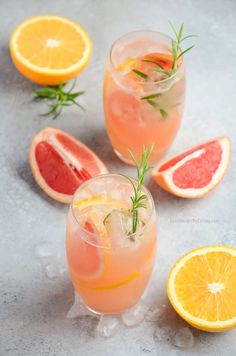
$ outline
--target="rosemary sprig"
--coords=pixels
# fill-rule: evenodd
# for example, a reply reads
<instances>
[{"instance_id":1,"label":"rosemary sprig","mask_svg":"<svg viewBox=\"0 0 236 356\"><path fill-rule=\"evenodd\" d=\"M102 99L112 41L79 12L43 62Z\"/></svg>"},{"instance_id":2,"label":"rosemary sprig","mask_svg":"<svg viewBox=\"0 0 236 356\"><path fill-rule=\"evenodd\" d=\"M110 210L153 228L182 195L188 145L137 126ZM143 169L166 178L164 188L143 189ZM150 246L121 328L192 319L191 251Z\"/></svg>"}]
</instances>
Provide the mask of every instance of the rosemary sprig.
<instances>
[{"instance_id":1,"label":"rosemary sprig","mask_svg":"<svg viewBox=\"0 0 236 356\"><path fill-rule=\"evenodd\" d=\"M193 45L191 46L182 51L180 45L181 47L181 43L185 40L193 37L197 37L198 36L194 34L186 35L188 36L183 36L184 26L183 22L178 30L176 29L173 24L169 21L169 23L173 32L175 36L175 39L172 39L172 46L170 50L170 51L172 55L173 59L172 69L169 75L170 76L174 75L176 73L177 69L178 60L185 54L195 46Z\"/></svg>"},{"instance_id":2,"label":"rosemary sprig","mask_svg":"<svg viewBox=\"0 0 236 356\"><path fill-rule=\"evenodd\" d=\"M133 154L131 150L129 150L130 155L135 165L137 172L137 186L135 183L132 178L129 177L125 175L121 174L124 177L130 182L133 188L134 192L134 194L129 198L131 198L132 206L131 211L133 219L132 220L132 233L133 235L136 231L138 226L141 222L139 220L139 209L142 208L147 208L147 199L148 199L147 195L143 193L143 184L145 176L150 170L152 167L149 166L148 163L149 158L153 150L154 146L154 144L152 144L148 150L144 145L141 159L141 163L139 164Z\"/></svg>"},{"instance_id":3,"label":"rosemary sprig","mask_svg":"<svg viewBox=\"0 0 236 356\"><path fill-rule=\"evenodd\" d=\"M85 110L85 108L75 100L80 96L84 94L84 91L76 92L72 92L75 86L76 82L75 80L69 91L65 91L65 87L67 83L60 84L56 86L47 86L40 89L34 91L35 95L34 99L37 100L45 100L53 102L47 106L51 107L50 108L50 110L42 115L43 116L53 115L53 119L56 119L61 113L64 107L69 107L67 106L75 105L79 107L80 109Z\"/></svg>"},{"instance_id":4,"label":"rosemary sprig","mask_svg":"<svg viewBox=\"0 0 236 356\"><path fill-rule=\"evenodd\" d=\"M193 45L181 51L181 44L187 39L198 36L194 34L183 36L184 26L183 22L178 30L175 28L171 22L169 22L175 37L175 39L172 39L172 43L171 47L169 51L171 52L172 56L172 66L171 71L167 71L159 62L152 59L144 59L141 61L149 63L154 64L158 67L150 67L149 70L158 72L163 74L167 77L173 76L177 72L178 64L178 60L195 46ZM159 93L155 93L148 96L142 97L141 100L146 100L148 104L152 106L155 109L159 111L163 119L167 118L168 112L163 108L159 104L156 99L162 95ZM151 79L148 75L136 69L132 69L135 73L146 79Z\"/></svg>"}]
</instances>

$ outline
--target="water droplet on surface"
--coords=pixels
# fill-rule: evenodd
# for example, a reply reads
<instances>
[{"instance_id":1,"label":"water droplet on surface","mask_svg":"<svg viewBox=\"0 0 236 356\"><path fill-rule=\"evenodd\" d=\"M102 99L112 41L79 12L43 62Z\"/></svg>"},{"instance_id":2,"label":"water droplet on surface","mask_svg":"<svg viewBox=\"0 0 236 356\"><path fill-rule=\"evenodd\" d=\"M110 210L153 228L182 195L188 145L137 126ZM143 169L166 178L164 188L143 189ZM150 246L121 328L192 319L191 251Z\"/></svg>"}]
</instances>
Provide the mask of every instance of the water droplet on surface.
<instances>
[{"instance_id":1,"label":"water droplet on surface","mask_svg":"<svg viewBox=\"0 0 236 356\"><path fill-rule=\"evenodd\" d=\"M36 257L40 258L51 257L54 253L53 246L51 244L47 243L39 243L35 248L35 253Z\"/></svg>"},{"instance_id":2,"label":"water droplet on surface","mask_svg":"<svg viewBox=\"0 0 236 356\"><path fill-rule=\"evenodd\" d=\"M149 309L147 305L141 300L133 307L122 314L122 319L124 324L129 327L135 326L139 324L144 320L145 316Z\"/></svg>"},{"instance_id":3,"label":"water droplet on surface","mask_svg":"<svg viewBox=\"0 0 236 356\"><path fill-rule=\"evenodd\" d=\"M74 300L74 304L71 307L67 314L67 318L69 319L78 318L76 317L91 316L98 317L96 314L87 309L83 302L81 300L77 293L75 292Z\"/></svg>"},{"instance_id":4,"label":"water droplet on surface","mask_svg":"<svg viewBox=\"0 0 236 356\"><path fill-rule=\"evenodd\" d=\"M67 274L67 268L64 266L60 266L59 269L59 273L62 277L63 276Z\"/></svg>"},{"instance_id":5,"label":"water droplet on surface","mask_svg":"<svg viewBox=\"0 0 236 356\"><path fill-rule=\"evenodd\" d=\"M102 315L100 318L97 328L97 330L98 334L104 337L111 337L115 335L118 330L120 323L120 318L115 316L109 315Z\"/></svg>"},{"instance_id":6,"label":"water droplet on surface","mask_svg":"<svg viewBox=\"0 0 236 356\"><path fill-rule=\"evenodd\" d=\"M173 329L168 325L158 325L154 333L154 339L158 341L170 341L172 339L173 335Z\"/></svg>"},{"instance_id":7,"label":"water droplet on surface","mask_svg":"<svg viewBox=\"0 0 236 356\"><path fill-rule=\"evenodd\" d=\"M192 347L194 343L194 339L193 335L191 331L188 327L186 327L179 329L176 333L174 339L173 344L178 347L183 348L190 348Z\"/></svg>"},{"instance_id":8,"label":"water droplet on surface","mask_svg":"<svg viewBox=\"0 0 236 356\"><path fill-rule=\"evenodd\" d=\"M50 265L45 266L45 272L46 276L50 279L54 279L58 277L58 271L59 273L57 266L52 264L48 264Z\"/></svg>"}]
</instances>

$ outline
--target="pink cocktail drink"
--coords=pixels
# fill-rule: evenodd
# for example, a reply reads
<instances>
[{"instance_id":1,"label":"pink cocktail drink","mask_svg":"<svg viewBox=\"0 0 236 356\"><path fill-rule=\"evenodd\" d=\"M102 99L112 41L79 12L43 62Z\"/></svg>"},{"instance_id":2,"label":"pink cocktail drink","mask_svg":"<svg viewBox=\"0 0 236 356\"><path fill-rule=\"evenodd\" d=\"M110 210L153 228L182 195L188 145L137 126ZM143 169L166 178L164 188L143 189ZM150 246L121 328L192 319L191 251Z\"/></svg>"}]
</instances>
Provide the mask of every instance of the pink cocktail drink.
<instances>
[{"instance_id":1,"label":"pink cocktail drink","mask_svg":"<svg viewBox=\"0 0 236 356\"><path fill-rule=\"evenodd\" d=\"M135 156L140 159L143 146L149 147L152 143L156 143L150 161L155 162L165 154L177 134L183 114L185 97L185 71L182 57L178 62L175 74L170 76L166 75L163 70L168 74L171 70L173 61L170 51L171 45L171 38L163 34L152 31L137 31L126 35L115 42L111 50L105 72L103 100L107 131L113 147L117 155L125 162L132 164L128 150L131 149Z\"/></svg>"},{"instance_id":2,"label":"pink cocktail drink","mask_svg":"<svg viewBox=\"0 0 236 356\"><path fill-rule=\"evenodd\" d=\"M147 198L147 209L140 209L139 216L140 221L136 233L132 234L132 217L130 211L131 205L130 196L132 192L132 185L122 176L110 174L97 177L85 182L76 192L68 215L66 247L69 270L73 284L77 292L87 307L97 313L118 314L133 306L139 299L147 286L154 264L156 248L156 216L152 198L147 189L143 188Z\"/></svg>"}]
</instances>

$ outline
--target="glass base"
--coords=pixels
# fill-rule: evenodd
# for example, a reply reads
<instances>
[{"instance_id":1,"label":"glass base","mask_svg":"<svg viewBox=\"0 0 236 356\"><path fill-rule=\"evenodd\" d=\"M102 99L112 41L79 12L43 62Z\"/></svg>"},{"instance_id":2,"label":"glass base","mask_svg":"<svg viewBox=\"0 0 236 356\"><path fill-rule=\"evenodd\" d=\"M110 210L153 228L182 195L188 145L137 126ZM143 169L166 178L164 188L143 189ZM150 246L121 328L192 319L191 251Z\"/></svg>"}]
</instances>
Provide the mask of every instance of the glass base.
<instances>
[{"instance_id":1,"label":"glass base","mask_svg":"<svg viewBox=\"0 0 236 356\"><path fill-rule=\"evenodd\" d=\"M71 307L67 314L67 318L71 319L79 317L90 316L98 318L101 322L105 320L109 321L110 320L122 320L124 325L129 326L134 326L140 324L144 319L146 315L149 310L150 306L141 298L133 305L128 308L114 312L114 310L110 312L108 310L100 312L89 307L84 302L76 292L75 293L74 303Z\"/></svg>"},{"instance_id":2,"label":"glass base","mask_svg":"<svg viewBox=\"0 0 236 356\"><path fill-rule=\"evenodd\" d=\"M121 315L128 310L133 307L132 305L130 308L127 308L123 310L115 312L113 311L101 311L101 312L94 310L82 301L82 302L84 306L84 308L85 308L90 312L98 316L105 315L112 315L117 316ZM136 305L138 303L137 301Z\"/></svg>"},{"instance_id":3,"label":"glass base","mask_svg":"<svg viewBox=\"0 0 236 356\"><path fill-rule=\"evenodd\" d=\"M123 162L130 166L134 166L134 164L133 160L129 159L125 157L119 152L117 150L113 148L113 150L117 157ZM154 159L156 160L150 160L150 163L153 165L157 164L160 160L164 158L169 149L169 146L168 148L158 153L160 154Z\"/></svg>"},{"instance_id":4,"label":"glass base","mask_svg":"<svg viewBox=\"0 0 236 356\"><path fill-rule=\"evenodd\" d=\"M113 148L114 152L119 159L123 162L131 166L134 166L134 162L132 160L125 157L121 154L115 149L114 150Z\"/></svg>"}]
</instances>

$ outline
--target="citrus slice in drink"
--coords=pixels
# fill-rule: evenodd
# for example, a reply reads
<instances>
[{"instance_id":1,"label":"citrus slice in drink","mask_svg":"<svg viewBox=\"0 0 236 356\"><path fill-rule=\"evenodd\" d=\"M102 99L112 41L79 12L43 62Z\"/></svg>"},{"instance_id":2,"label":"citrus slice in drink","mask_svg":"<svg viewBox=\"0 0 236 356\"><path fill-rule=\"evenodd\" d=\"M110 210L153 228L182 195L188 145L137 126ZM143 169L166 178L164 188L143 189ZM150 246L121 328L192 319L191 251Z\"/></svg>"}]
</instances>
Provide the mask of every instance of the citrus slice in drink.
<instances>
[{"instance_id":1,"label":"citrus slice in drink","mask_svg":"<svg viewBox=\"0 0 236 356\"><path fill-rule=\"evenodd\" d=\"M45 128L34 137L29 152L29 160L33 175L36 181L39 185L51 198L64 203L70 203L74 192L83 182L92 177L108 172L105 166L95 153L90 150L87 146L70 135L61 130L53 128Z\"/></svg>"},{"instance_id":2,"label":"citrus slice in drink","mask_svg":"<svg viewBox=\"0 0 236 356\"><path fill-rule=\"evenodd\" d=\"M17 69L27 78L39 84L46 85L55 85L66 82L75 77L85 68L89 61L92 51L92 43L88 34L80 25L66 18L54 15L42 15L34 17L28 18L17 26L11 36L10 45L10 51L12 59Z\"/></svg>"},{"instance_id":3,"label":"citrus slice in drink","mask_svg":"<svg viewBox=\"0 0 236 356\"><path fill-rule=\"evenodd\" d=\"M108 234L103 221L93 208L98 206L102 210L106 205L112 209L118 206L124 206L124 204L120 201L102 195L100 196L96 196L84 199L74 203L73 208L75 210L75 214L81 214L86 216L86 221L82 229L78 228L78 236L73 235L75 240L74 242L68 241L74 245L68 248L68 255L72 272L76 274L80 279L89 280L95 280L101 277L107 271L110 260L110 242ZM84 282L82 286L86 287L91 286Z\"/></svg>"},{"instance_id":4,"label":"citrus slice in drink","mask_svg":"<svg viewBox=\"0 0 236 356\"><path fill-rule=\"evenodd\" d=\"M85 280L80 283L82 287L94 290L108 290L118 288L129 283L139 277L140 273L141 272L137 271L116 281L105 283L104 276L108 270L111 258L110 251L111 246L110 231L107 227L107 221L109 220L109 216L118 208L127 210L127 204L119 200L101 195L85 199L74 203L74 208L78 209L79 213L86 214L87 218L85 228L88 232L92 232L92 240L90 246L85 248L83 244L89 242L90 236L86 236L86 232L79 232L85 235L85 239L81 234L80 239L80 244L79 248L70 253L76 254L76 258L74 258L74 263L71 263L71 267L80 279ZM106 224L97 213L92 209L95 207L100 205L101 211L106 206L108 206L111 212L106 219ZM87 238L88 242L84 242Z\"/></svg>"},{"instance_id":5,"label":"citrus slice in drink","mask_svg":"<svg viewBox=\"0 0 236 356\"><path fill-rule=\"evenodd\" d=\"M74 203L74 205L77 209L81 211L98 205L107 205L112 207L110 208L127 208L127 203L126 205L123 201L116 199L114 199L105 195L97 195L99 196L95 196L84 199Z\"/></svg>"},{"instance_id":6,"label":"citrus slice in drink","mask_svg":"<svg viewBox=\"0 0 236 356\"><path fill-rule=\"evenodd\" d=\"M221 332L236 327L236 248L220 245L218 246L206 246L191 251L179 259L172 268L169 275L167 285L167 291L170 302L178 314L190 324L199 329L211 332Z\"/></svg>"},{"instance_id":7,"label":"citrus slice in drink","mask_svg":"<svg viewBox=\"0 0 236 356\"><path fill-rule=\"evenodd\" d=\"M97 224L97 218L93 216L92 217L88 215L83 227L78 228L77 233L73 232L70 239L67 242L67 256L70 263L70 271L76 281L78 279L87 281L88 280L95 280L101 276L107 268L109 261L109 243L105 227L102 231L100 224L98 227Z\"/></svg>"},{"instance_id":8,"label":"citrus slice in drink","mask_svg":"<svg viewBox=\"0 0 236 356\"><path fill-rule=\"evenodd\" d=\"M71 272L78 276L85 279L91 279L95 278L100 275L102 267L101 264L101 256L97 247L98 239L93 228L92 224L88 221L86 221L84 227L88 233L82 231L78 231L78 236L73 236L67 247L67 253L70 264Z\"/></svg>"},{"instance_id":9,"label":"citrus slice in drink","mask_svg":"<svg viewBox=\"0 0 236 356\"><path fill-rule=\"evenodd\" d=\"M123 62L118 65L117 70L127 77L125 78L132 80L136 82L139 81L143 82L144 81L153 81L165 79L171 72L172 68L173 60L171 54L163 53L149 53L144 56L135 58L128 58ZM178 66L183 62L179 59ZM139 87L137 83L133 83L137 88Z\"/></svg>"},{"instance_id":10,"label":"citrus slice in drink","mask_svg":"<svg viewBox=\"0 0 236 356\"><path fill-rule=\"evenodd\" d=\"M139 59L139 69L143 71L150 75L151 75L156 71L152 71L151 68L162 69L166 70L168 74L169 73L171 72L173 62L172 55L170 54L165 53L161 53L157 52L159 53L150 53L144 56Z\"/></svg>"},{"instance_id":11,"label":"citrus slice in drink","mask_svg":"<svg viewBox=\"0 0 236 356\"><path fill-rule=\"evenodd\" d=\"M177 196L185 198L197 198L205 195L216 187L221 181L226 172L230 160L231 144L230 137L222 136L201 144L177 155L154 169L152 173L152 176L156 183L165 190Z\"/></svg>"}]
</instances>

